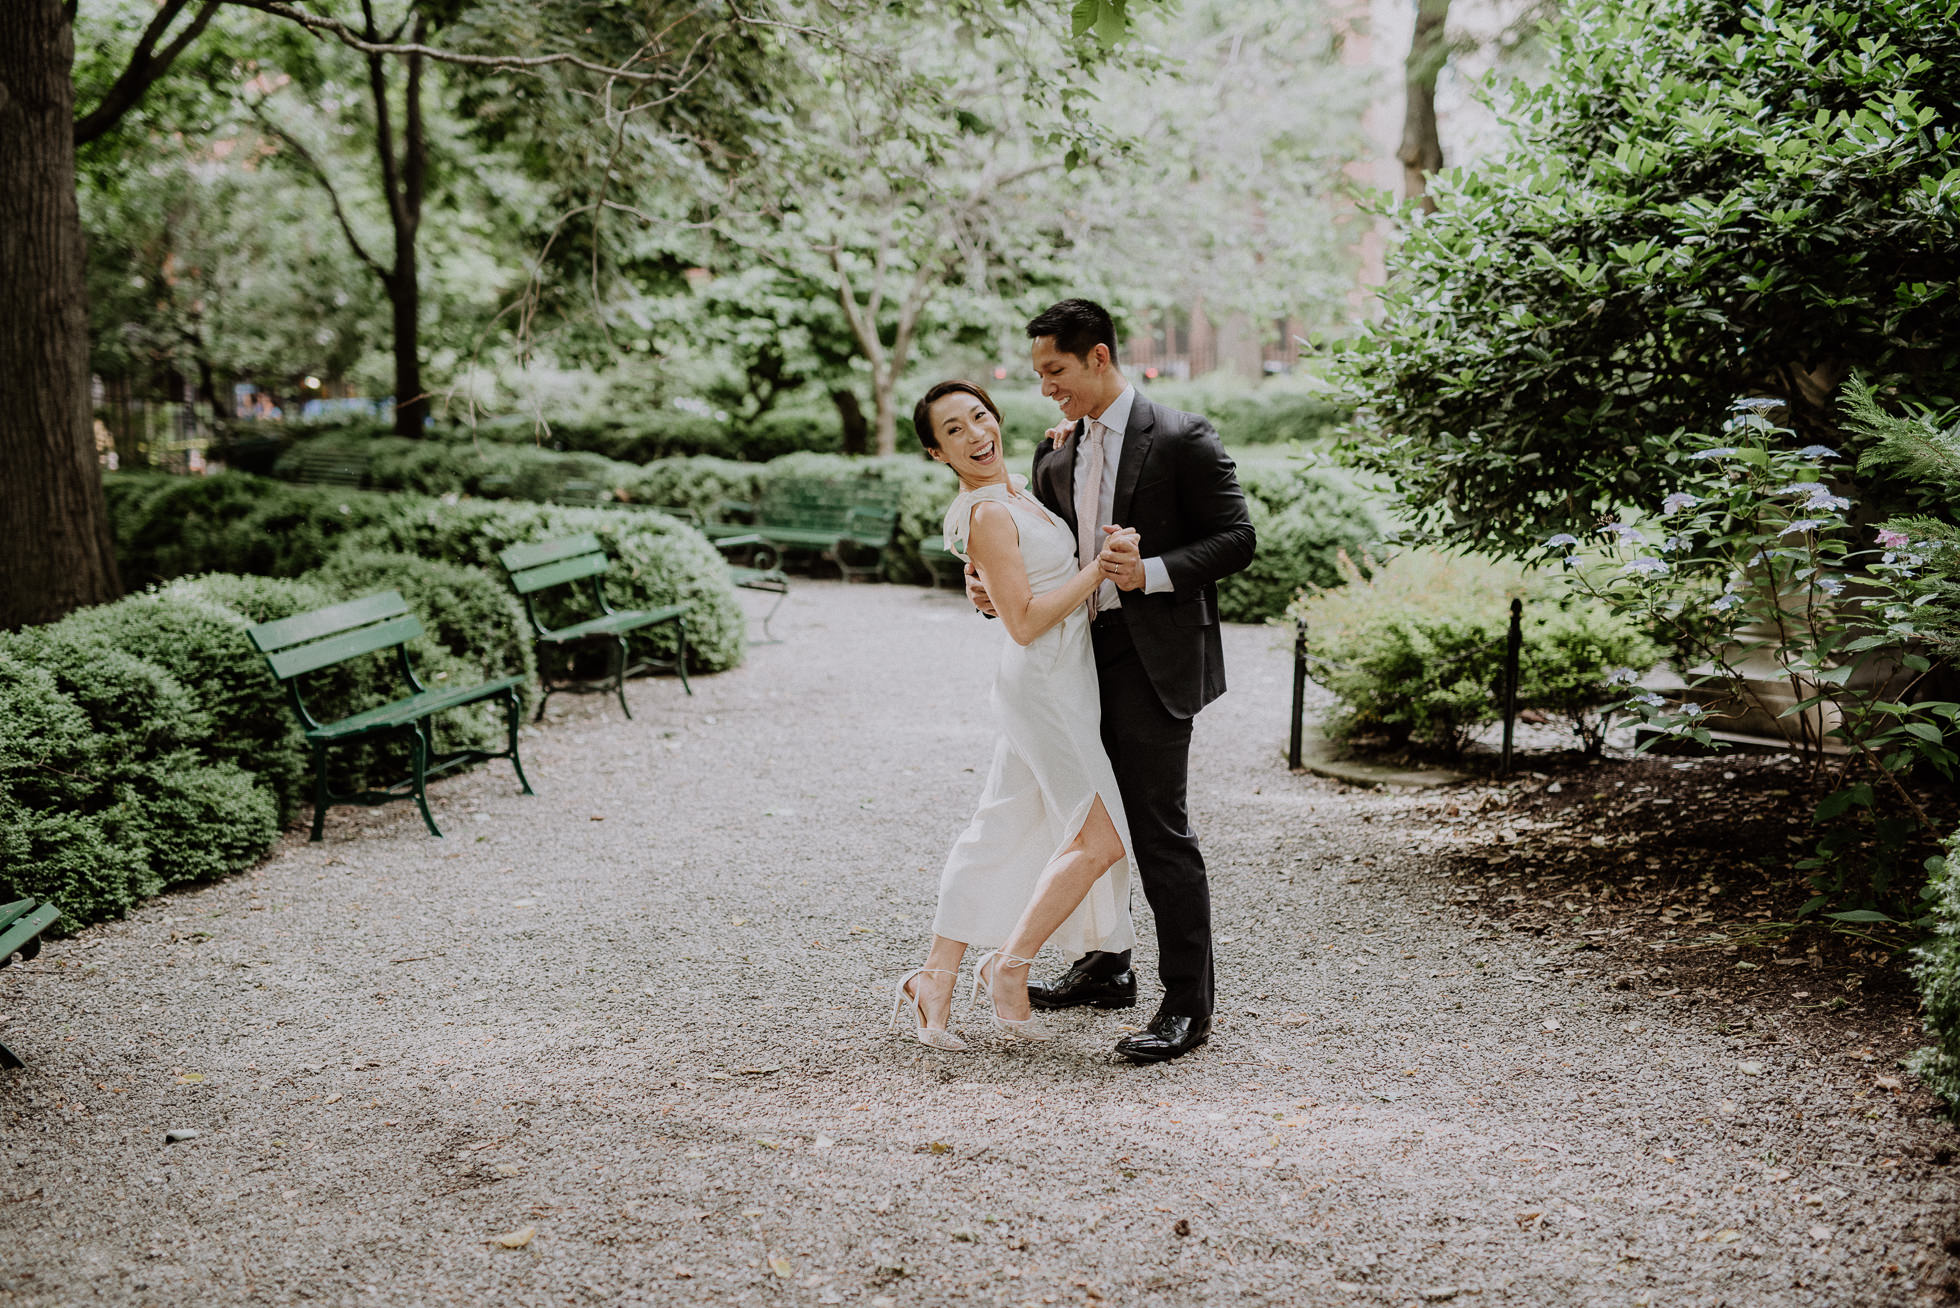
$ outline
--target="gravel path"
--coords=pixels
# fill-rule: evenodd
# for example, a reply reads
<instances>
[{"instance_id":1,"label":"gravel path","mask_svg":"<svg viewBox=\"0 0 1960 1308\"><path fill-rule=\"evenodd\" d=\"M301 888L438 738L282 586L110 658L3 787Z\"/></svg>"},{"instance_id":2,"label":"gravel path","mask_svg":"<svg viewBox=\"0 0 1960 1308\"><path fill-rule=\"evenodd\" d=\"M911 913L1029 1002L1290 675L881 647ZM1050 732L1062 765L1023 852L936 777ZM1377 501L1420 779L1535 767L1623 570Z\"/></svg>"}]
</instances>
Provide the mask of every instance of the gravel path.
<instances>
[{"instance_id":1,"label":"gravel path","mask_svg":"<svg viewBox=\"0 0 1960 1308\"><path fill-rule=\"evenodd\" d=\"M446 841L427 839L411 806L333 813L323 846L290 838L257 873L162 900L0 973L0 1033L31 1065L0 1077L0 1303L941 1304L1901 1304L1939 1301L1953 1266L1941 1243L1956 1227L1948 1127L1873 1084L1875 1070L1761 1029L1744 1045L1695 1014L1584 967L1569 940L1514 938L1450 908L1424 799L1349 790L1282 768L1288 655L1263 629L1228 632L1233 692L1199 720L1193 802L1215 878L1222 1008L1213 1045L1170 1066L1132 1068L1107 1053L1133 1014L1062 1015L1053 1045L943 1054L882 1034L891 977L922 952L938 865L978 789L990 737L985 691L996 637L952 593L801 582L775 625L788 637L686 699L669 679L635 685L633 722L575 700L526 744L536 799L497 764L440 786Z\"/></svg>"}]
</instances>

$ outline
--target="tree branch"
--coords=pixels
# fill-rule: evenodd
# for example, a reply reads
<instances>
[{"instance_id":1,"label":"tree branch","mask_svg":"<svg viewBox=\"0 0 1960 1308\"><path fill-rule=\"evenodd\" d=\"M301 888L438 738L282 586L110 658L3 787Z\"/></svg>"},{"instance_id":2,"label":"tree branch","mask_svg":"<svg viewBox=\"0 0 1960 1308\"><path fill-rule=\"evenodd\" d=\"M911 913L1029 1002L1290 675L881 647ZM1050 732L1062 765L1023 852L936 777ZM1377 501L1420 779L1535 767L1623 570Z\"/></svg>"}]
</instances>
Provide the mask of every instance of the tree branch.
<instances>
[{"instance_id":1,"label":"tree branch","mask_svg":"<svg viewBox=\"0 0 1960 1308\"><path fill-rule=\"evenodd\" d=\"M262 129L288 146L324 189L328 197L335 217L354 254L366 266L387 286L392 280L392 272L382 267L367 251L353 230L336 190L325 170L303 144L268 118L259 103L254 102L247 106Z\"/></svg>"},{"instance_id":2,"label":"tree branch","mask_svg":"<svg viewBox=\"0 0 1960 1308\"><path fill-rule=\"evenodd\" d=\"M112 128L140 100L145 92L204 30L218 10L222 0L206 0L187 27L159 53L156 44L191 0L166 0L137 43L125 68L108 90L98 105L75 122L75 142L78 146L94 140Z\"/></svg>"},{"instance_id":3,"label":"tree branch","mask_svg":"<svg viewBox=\"0 0 1960 1308\"><path fill-rule=\"evenodd\" d=\"M350 49L368 55L419 55L438 62L462 66L509 70L526 70L566 64L609 77L636 82L657 82L665 74L636 71L602 64L568 53L528 56L473 55L429 46L418 41L405 43L367 39L339 21L303 10L280 0L218 0L220 2L258 11L294 22L316 34L331 37Z\"/></svg>"}]
</instances>

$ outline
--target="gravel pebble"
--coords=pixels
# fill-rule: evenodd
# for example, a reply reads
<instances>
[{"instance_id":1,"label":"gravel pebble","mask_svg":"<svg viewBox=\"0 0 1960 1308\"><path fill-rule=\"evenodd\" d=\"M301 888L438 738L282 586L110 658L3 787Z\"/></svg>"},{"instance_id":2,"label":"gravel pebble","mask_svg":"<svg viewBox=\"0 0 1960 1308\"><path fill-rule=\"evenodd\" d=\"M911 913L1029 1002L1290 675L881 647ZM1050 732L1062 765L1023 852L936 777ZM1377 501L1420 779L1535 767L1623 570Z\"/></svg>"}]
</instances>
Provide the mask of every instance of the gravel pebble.
<instances>
[{"instance_id":1,"label":"gravel pebble","mask_svg":"<svg viewBox=\"0 0 1960 1308\"><path fill-rule=\"evenodd\" d=\"M1191 798L1214 878L1221 1006L1213 1043L1179 1062L1141 1069L1112 1059L1110 1045L1149 1012L1058 1015L1050 1045L976 1048L944 1055L884 1032L892 977L922 955L939 865L980 787L991 735L987 688L998 635L950 592L800 581L774 625L787 638L685 697L671 679L635 683L631 722L596 697L566 704L525 745L533 799L496 763L437 786L446 841L427 838L411 806L333 812L322 845L295 834L255 873L164 898L0 973L0 1032L31 1066L0 1077L0 1302L483 1304L1408 1304L1901 1304L1926 1302L1952 1273L1951 1128L1870 1087L1873 1068L1781 1043L1737 1053L1682 1006L1610 990L1550 941L1487 931L1450 907L1434 853L1402 825L1412 801L1285 772L1289 656L1283 632L1229 630L1230 694L1198 721ZM196 1148L164 1147L187 1119L200 1123Z\"/></svg>"}]
</instances>

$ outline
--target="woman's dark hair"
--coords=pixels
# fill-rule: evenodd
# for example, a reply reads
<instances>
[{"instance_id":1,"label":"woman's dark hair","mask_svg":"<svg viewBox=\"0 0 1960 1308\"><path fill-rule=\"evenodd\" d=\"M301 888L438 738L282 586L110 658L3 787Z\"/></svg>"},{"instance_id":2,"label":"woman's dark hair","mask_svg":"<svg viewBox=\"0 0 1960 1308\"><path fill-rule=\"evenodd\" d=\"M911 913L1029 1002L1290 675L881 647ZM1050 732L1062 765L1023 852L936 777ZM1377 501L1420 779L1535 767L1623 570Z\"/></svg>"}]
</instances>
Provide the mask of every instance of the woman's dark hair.
<instances>
[{"instance_id":1,"label":"woman's dark hair","mask_svg":"<svg viewBox=\"0 0 1960 1308\"><path fill-rule=\"evenodd\" d=\"M977 384L962 380L948 380L934 385L916 405L913 416L915 431L923 447L929 451L939 449L938 440L931 427L930 408L937 400L949 394L966 393L974 395L999 423L1001 413L986 391Z\"/></svg>"},{"instance_id":2,"label":"woman's dark hair","mask_svg":"<svg viewBox=\"0 0 1960 1308\"><path fill-rule=\"evenodd\" d=\"M1030 340L1052 336L1059 351L1087 360L1097 343L1106 345L1113 363L1116 356L1116 333L1111 315L1100 304L1084 299L1067 299L1056 303L1028 323L1026 333Z\"/></svg>"}]
</instances>

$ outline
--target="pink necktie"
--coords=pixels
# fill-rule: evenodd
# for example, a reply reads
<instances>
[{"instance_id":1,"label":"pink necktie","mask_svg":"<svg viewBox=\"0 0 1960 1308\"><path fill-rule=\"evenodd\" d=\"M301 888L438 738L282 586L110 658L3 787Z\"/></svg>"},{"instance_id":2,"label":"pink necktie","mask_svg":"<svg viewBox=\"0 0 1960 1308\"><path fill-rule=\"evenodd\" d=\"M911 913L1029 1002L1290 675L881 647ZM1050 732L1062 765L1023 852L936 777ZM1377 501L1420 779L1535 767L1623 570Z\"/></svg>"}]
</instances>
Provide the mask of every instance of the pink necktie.
<instances>
[{"instance_id":1,"label":"pink necktie","mask_svg":"<svg viewBox=\"0 0 1960 1308\"><path fill-rule=\"evenodd\" d=\"M1104 464L1103 426L1098 420L1088 419L1085 423L1085 456L1077 485L1075 507L1078 526L1078 547L1080 564L1086 566L1094 562L1100 553L1100 495ZM1093 621L1096 611L1096 593L1092 592L1087 602L1088 614Z\"/></svg>"}]
</instances>

